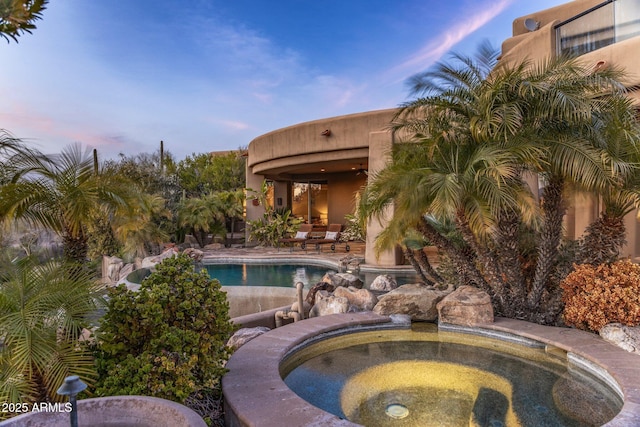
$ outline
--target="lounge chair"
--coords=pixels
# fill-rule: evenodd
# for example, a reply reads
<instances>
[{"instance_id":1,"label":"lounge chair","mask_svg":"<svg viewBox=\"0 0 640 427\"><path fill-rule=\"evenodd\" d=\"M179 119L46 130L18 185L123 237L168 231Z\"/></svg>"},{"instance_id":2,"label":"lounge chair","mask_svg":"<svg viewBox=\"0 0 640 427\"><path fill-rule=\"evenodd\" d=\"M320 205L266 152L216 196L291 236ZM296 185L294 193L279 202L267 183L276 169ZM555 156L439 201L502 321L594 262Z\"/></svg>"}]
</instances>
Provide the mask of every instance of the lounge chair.
<instances>
[{"instance_id":1,"label":"lounge chair","mask_svg":"<svg viewBox=\"0 0 640 427\"><path fill-rule=\"evenodd\" d=\"M280 244L287 245L290 247L290 251L293 251L293 249L296 244L300 244L302 250L306 248L306 243L309 239L309 233L312 231L313 225L304 223L306 224L301 224L295 236L288 238L283 238L279 240L278 250L280 248Z\"/></svg>"},{"instance_id":2,"label":"lounge chair","mask_svg":"<svg viewBox=\"0 0 640 427\"><path fill-rule=\"evenodd\" d=\"M331 250L335 252L336 245L340 240L341 224L330 224L327 228L324 238L307 240L307 243L311 243L315 244L315 248L319 253L322 249L322 246L326 244L330 244ZM350 250L350 246L347 242L344 249L348 252Z\"/></svg>"}]
</instances>

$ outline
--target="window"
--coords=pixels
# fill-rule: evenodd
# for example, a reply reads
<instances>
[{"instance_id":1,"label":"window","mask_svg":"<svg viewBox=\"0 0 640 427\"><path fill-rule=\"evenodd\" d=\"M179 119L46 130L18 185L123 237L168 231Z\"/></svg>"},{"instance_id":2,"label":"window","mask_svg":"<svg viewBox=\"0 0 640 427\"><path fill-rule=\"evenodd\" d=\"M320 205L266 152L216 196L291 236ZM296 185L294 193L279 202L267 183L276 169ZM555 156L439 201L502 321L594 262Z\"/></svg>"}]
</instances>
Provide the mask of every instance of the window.
<instances>
[{"instance_id":1,"label":"window","mask_svg":"<svg viewBox=\"0 0 640 427\"><path fill-rule=\"evenodd\" d=\"M294 182L292 185L292 212L294 216L304 219L306 223L321 225L327 225L328 213L328 184L325 182L316 182L308 181L306 182Z\"/></svg>"},{"instance_id":2,"label":"window","mask_svg":"<svg viewBox=\"0 0 640 427\"><path fill-rule=\"evenodd\" d=\"M640 0L608 0L556 26L557 50L559 54L581 55L624 40L633 37L640 35Z\"/></svg>"}]
</instances>

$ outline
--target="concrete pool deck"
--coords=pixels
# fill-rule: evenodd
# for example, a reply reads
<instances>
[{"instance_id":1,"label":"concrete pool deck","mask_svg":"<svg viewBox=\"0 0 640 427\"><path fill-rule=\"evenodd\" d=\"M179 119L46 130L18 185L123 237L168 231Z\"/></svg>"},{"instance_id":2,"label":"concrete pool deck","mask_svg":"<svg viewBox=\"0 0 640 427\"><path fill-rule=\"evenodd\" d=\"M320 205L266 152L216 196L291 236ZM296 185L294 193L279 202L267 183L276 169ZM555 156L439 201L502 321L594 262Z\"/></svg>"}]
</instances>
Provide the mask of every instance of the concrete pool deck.
<instances>
[{"instance_id":1,"label":"concrete pool deck","mask_svg":"<svg viewBox=\"0 0 640 427\"><path fill-rule=\"evenodd\" d=\"M356 426L356 424L327 413L305 401L288 388L281 377L279 368L283 359L290 351L304 342L319 335L347 328L402 326L390 324L388 317L377 315L371 312L332 315L301 321L271 331L252 340L236 351L227 364L229 371L222 380L225 399L226 422L228 427L245 426ZM583 364L585 368L595 370L595 374L612 380L625 400L621 412L605 426L612 427L640 426L640 357L627 352L604 341L597 335L575 329L548 327L517 320L498 318L494 323L478 325L475 330L493 336L503 333L528 338L565 351L572 362Z\"/></svg>"}]
</instances>

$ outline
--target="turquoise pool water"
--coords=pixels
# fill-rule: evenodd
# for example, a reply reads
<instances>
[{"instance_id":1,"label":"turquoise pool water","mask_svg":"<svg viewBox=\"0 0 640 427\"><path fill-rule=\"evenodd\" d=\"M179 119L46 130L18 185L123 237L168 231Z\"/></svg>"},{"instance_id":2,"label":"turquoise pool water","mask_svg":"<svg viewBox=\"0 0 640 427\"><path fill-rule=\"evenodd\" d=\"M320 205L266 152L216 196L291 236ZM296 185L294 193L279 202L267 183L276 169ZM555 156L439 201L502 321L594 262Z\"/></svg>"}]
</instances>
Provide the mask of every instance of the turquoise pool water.
<instances>
[{"instance_id":1,"label":"turquoise pool water","mask_svg":"<svg viewBox=\"0 0 640 427\"><path fill-rule=\"evenodd\" d=\"M223 286L258 286L295 287L296 282L302 282L308 288L320 281L327 272L337 273L337 270L324 266L289 263L285 264L263 263L214 263L203 265L210 277L218 279ZM407 273L394 273L389 275L394 277L399 285L410 283L415 283L419 280L415 274ZM139 283L150 274L150 269L144 268L133 272L127 277L127 281L134 283ZM367 273L359 273L360 279L364 282L366 288L380 273Z\"/></svg>"},{"instance_id":2,"label":"turquoise pool water","mask_svg":"<svg viewBox=\"0 0 640 427\"><path fill-rule=\"evenodd\" d=\"M223 286L264 286L295 287L296 282L302 282L306 289L320 281L327 272L337 273L337 270L323 266L295 264L276 264L242 263L235 264L226 263L224 264L208 264L204 265L211 277L218 279ZM392 275L399 284L416 283L416 274L400 274L396 273ZM380 273L362 273L358 275L367 287Z\"/></svg>"},{"instance_id":3,"label":"turquoise pool water","mask_svg":"<svg viewBox=\"0 0 640 427\"><path fill-rule=\"evenodd\" d=\"M219 280L222 286L261 286L294 287L297 282L302 282L307 288L320 281L328 271L335 272L337 271L326 267L307 265L283 264L227 264L208 264L204 266L211 277Z\"/></svg>"}]
</instances>

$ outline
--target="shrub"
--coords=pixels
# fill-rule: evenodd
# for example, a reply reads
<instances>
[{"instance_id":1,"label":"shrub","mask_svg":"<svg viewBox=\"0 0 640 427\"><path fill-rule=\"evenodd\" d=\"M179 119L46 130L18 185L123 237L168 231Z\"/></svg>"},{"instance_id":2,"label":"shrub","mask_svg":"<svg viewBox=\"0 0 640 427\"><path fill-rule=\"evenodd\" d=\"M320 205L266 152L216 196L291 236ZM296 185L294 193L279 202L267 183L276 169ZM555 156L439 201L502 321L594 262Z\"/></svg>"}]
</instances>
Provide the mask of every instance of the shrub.
<instances>
[{"instance_id":1,"label":"shrub","mask_svg":"<svg viewBox=\"0 0 640 427\"><path fill-rule=\"evenodd\" d=\"M191 259L183 253L163 261L149 277L144 280L138 292L129 291L122 285L110 291L108 310L99 329L96 356L100 376L98 382L97 395L149 395L182 402L190 396L206 393L218 387L221 378L225 371L224 365L230 354L226 342L233 330L228 314L229 306L217 280L210 279L206 271L196 272Z\"/></svg>"},{"instance_id":2,"label":"shrub","mask_svg":"<svg viewBox=\"0 0 640 427\"><path fill-rule=\"evenodd\" d=\"M262 218L246 222L250 229L250 239L258 241L261 245L278 247L280 238L287 237L296 232L302 222L300 219L294 217L289 209L284 209L279 211L271 210L264 213Z\"/></svg>"},{"instance_id":3,"label":"shrub","mask_svg":"<svg viewBox=\"0 0 640 427\"><path fill-rule=\"evenodd\" d=\"M564 292L562 300L565 304L564 319L567 324L583 329L598 331L606 324L616 322L631 326L640 325L640 265L635 264L628 260L622 260L609 264L603 264L596 266L586 264L575 266L575 270L571 273L560 283Z\"/></svg>"}]
</instances>

